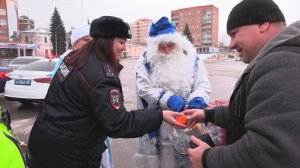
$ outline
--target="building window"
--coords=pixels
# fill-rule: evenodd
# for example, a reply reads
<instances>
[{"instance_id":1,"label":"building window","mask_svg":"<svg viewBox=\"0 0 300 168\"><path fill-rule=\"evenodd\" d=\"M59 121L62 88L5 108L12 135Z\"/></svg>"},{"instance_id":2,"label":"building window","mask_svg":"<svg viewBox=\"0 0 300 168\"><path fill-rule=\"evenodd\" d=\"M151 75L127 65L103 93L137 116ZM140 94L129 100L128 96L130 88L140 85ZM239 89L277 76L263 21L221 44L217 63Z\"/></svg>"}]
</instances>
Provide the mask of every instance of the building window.
<instances>
[{"instance_id":1,"label":"building window","mask_svg":"<svg viewBox=\"0 0 300 168\"><path fill-rule=\"evenodd\" d=\"M0 9L0 15L6 15L6 10L4 9Z\"/></svg>"},{"instance_id":2,"label":"building window","mask_svg":"<svg viewBox=\"0 0 300 168\"><path fill-rule=\"evenodd\" d=\"M27 35L25 38L25 42L27 42L28 44L29 40L28 36Z\"/></svg>"},{"instance_id":3,"label":"building window","mask_svg":"<svg viewBox=\"0 0 300 168\"><path fill-rule=\"evenodd\" d=\"M7 20L1 19L0 20L0 25L7 25Z\"/></svg>"},{"instance_id":4,"label":"building window","mask_svg":"<svg viewBox=\"0 0 300 168\"><path fill-rule=\"evenodd\" d=\"M47 43L47 37L44 37L44 42Z\"/></svg>"},{"instance_id":5,"label":"building window","mask_svg":"<svg viewBox=\"0 0 300 168\"><path fill-rule=\"evenodd\" d=\"M7 34L7 31L5 30L1 30L0 28L0 34Z\"/></svg>"},{"instance_id":6,"label":"building window","mask_svg":"<svg viewBox=\"0 0 300 168\"><path fill-rule=\"evenodd\" d=\"M47 55L49 54L47 48L45 51L45 56L49 56Z\"/></svg>"}]
</instances>

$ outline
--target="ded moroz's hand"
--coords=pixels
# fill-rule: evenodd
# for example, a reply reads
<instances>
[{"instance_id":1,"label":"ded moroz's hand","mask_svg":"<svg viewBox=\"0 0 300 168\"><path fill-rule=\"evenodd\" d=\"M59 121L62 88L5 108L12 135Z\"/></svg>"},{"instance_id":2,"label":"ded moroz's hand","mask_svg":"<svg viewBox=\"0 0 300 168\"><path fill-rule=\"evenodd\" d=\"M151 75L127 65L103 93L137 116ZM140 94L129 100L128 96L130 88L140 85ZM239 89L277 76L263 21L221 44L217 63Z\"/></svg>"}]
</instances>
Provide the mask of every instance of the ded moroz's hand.
<instances>
[{"instance_id":1,"label":"ded moroz's hand","mask_svg":"<svg viewBox=\"0 0 300 168\"><path fill-rule=\"evenodd\" d=\"M187 126L178 122L177 122L175 118L178 116L183 115L177 112L175 112L168 110L164 110L163 113L163 117L164 121L165 121L171 125L172 125L178 128L183 129L187 128Z\"/></svg>"},{"instance_id":2,"label":"ded moroz's hand","mask_svg":"<svg viewBox=\"0 0 300 168\"><path fill-rule=\"evenodd\" d=\"M194 98L189 102L188 109L195 109L193 108L199 109L203 109L203 108L208 106L204 99L201 97L198 97Z\"/></svg>"},{"instance_id":3,"label":"ded moroz's hand","mask_svg":"<svg viewBox=\"0 0 300 168\"><path fill-rule=\"evenodd\" d=\"M190 148L187 150L187 153L190 159L193 164L193 167L198 168L203 168L202 159L203 153L206 149L210 148L210 146L204 142L200 140L194 136L191 136L191 141L198 146L195 148L194 149Z\"/></svg>"},{"instance_id":4,"label":"ded moroz's hand","mask_svg":"<svg viewBox=\"0 0 300 168\"><path fill-rule=\"evenodd\" d=\"M196 124L199 123L204 122L205 120L205 115L204 110L200 109L186 109L188 110L184 110L182 113L187 116L188 122L188 126L191 127Z\"/></svg>"},{"instance_id":5,"label":"ded moroz's hand","mask_svg":"<svg viewBox=\"0 0 300 168\"><path fill-rule=\"evenodd\" d=\"M177 112L181 112L184 108L185 104L185 99L183 97L174 95L170 97L167 102L167 106L172 110Z\"/></svg>"}]
</instances>

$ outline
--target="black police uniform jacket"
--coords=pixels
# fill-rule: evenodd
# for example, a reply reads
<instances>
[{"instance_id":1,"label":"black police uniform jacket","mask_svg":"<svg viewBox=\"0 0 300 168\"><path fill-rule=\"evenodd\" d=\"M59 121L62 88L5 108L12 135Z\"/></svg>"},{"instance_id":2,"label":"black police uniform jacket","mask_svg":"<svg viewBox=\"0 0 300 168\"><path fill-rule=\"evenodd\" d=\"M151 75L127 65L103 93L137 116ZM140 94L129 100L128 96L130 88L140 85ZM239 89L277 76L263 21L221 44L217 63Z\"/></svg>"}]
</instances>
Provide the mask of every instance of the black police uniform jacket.
<instances>
[{"instance_id":1,"label":"black police uniform jacket","mask_svg":"<svg viewBox=\"0 0 300 168\"><path fill-rule=\"evenodd\" d=\"M50 168L68 167L72 168L99 167L102 152L106 149L104 142L106 136L114 138L131 138L141 136L148 132L156 130L160 127L162 120L162 114L161 110L141 110L128 112L125 108L123 102L122 87L118 75L113 73L111 67L98 59L94 52L91 52L85 65L79 70L75 70L71 67L67 66L63 62L54 77L49 88L42 111L38 116L31 132L29 143L29 147L31 154L37 165L43 168Z\"/></svg>"}]
</instances>

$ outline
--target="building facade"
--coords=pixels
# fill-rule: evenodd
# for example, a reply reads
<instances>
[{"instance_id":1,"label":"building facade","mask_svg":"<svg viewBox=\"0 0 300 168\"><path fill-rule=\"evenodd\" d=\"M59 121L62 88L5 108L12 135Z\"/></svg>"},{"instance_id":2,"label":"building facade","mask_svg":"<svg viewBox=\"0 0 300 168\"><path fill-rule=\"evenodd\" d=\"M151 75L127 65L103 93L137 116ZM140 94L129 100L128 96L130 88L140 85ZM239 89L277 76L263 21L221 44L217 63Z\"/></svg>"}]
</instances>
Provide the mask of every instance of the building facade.
<instances>
[{"instance_id":1,"label":"building facade","mask_svg":"<svg viewBox=\"0 0 300 168\"><path fill-rule=\"evenodd\" d=\"M194 41L193 40L194 45L203 46L210 46L217 47L218 45L218 39L219 17L219 10L213 5L209 5L205 6L200 6L180 9L171 11L171 21L176 25L178 33L179 32L183 32L186 25L187 23L188 25L190 30Z\"/></svg>"},{"instance_id":2,"label":"building facade","mask_svg":"<svg viewBox=\"0 0 300 168\"><path fill-rule=\"evenodd\" d=\"M8 22L7 13L6 0L0 0L0 42L7 42L9 41L8 30Z\"/></svg>"},{"instance_id":3,"label":"building facade","mask_svg":"<svg viewBox=\"0 0 300 168\"><path fill-rule=\"evenodd\" d=\"M47 56L51 55L52 43L51 45L50 34L50 30L47 28L38 28L36 29L25 31L20 32L20 37L21 43L26 44L33 44L37 46L38 47L34 50L26 52L25 55L32 55L43 56Z\"/></svg>"},{"instance_id":4,"label":"building facade","mask_svg":"<svg viewBox=\"0 0 300 168\"><path fill-rule=\"evenodd\" d=\"M0 59L8 59L13 58L17 56L20 56L22 51L26 49L33 48L35 48L35 46L31 45L20 44L19 34L18 21L18 0L0 0Z\"/></svg>"},{"instance_id":5,"label":"building facade","mask_svg":"<svg viewBox=\"0 0 300 168\"><path fill-rule=\"evenodd\" d=\"M37 55L46 56L50 53L51 49L51 43L49 37L49 29L48 31L40 29L38 30L34 30L34 21L25 16L21 16L19 19L18 10L18 0L0 0L0 60L9 60L14 58L18 56L24 56Z\"/></svg>"},{"instance_id":6,"label":"building facade","mask_svg":"<svg viewBox=\"0 0 300 168\"><path fill-rule=\"evenodd\" d=\"M34 20L31 19L26 16L20 16L18 19L19 31L25 31L33 29L35 29Z\"/></svg>"},{"instance_id":7,"label":"building facade","mask_svg":"<svg viewBox=\"0 0 300 168\"><path fill-rule=\"evenodd\" d=\"M146 43L146 39L147 39L150 26L153 22L153 20L149 19L139 19L134 22L130 24L130 25L132 36L131 42L134 43Z\"/></svg>"},{"instance_id":8,"label":"building facade","mask_svg":"<svg viewBox=\"0 0 300 168\"><path fill-rule=\"evenodd\" d=\"M134 43L130 41L129 40L126 44L126 50L127 51L123 52L123 57L127 58L125 57L137 58L141 56L142 56L145 51L146 47L146 44L144 43Z\"/></svg>"},{"instance_id":9,"label":"building facade","mask_svg":"<svg viewBox=\"0 0 300 168\"><path fill-rule=\"evenodd\" d=\"M0 42L9 42L18 41L18 32L19 34L18 27L18 1L16 0L0 0Z\"/></svg>"}]
</instances>

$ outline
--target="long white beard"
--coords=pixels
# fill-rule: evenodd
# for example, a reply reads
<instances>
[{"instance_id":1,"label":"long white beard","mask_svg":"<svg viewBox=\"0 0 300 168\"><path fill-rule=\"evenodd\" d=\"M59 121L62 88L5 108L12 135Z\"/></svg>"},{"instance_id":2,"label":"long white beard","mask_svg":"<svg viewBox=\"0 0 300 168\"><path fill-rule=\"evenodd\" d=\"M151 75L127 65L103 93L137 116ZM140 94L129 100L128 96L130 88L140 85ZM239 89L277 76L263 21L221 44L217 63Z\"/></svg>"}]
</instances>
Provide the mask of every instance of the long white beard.
<instances>
[{"instance_id":1,"label":"long white beard","mask_svg":"<svg viewBox=\"0 0 300 168\"><path fill-rule=\"evenodd\" d=\"M162 88L166 91L171 91L178 96L183 96L181 97L187 98L189 95L191 91L193 82L193 73L194 59L186 55L181 51L176 50L171 53L167 55L166 54L162 54L156 55L151 57L149 61L151 62L153 67L152 69L152 73L151 77L154 87L157 87Z\"/></svg>"}]
</instances>

